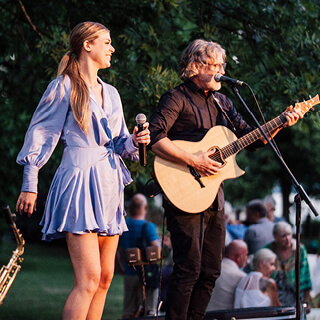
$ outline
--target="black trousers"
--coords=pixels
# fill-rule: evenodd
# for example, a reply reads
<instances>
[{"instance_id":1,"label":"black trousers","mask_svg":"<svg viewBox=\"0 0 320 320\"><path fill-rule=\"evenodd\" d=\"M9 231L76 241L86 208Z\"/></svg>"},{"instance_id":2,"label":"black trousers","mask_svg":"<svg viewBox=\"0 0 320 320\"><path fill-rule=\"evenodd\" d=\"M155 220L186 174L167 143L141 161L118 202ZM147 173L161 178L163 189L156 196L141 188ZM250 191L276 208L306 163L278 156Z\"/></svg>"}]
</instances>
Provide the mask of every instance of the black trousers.
<instances>
[{"instance_id":1,"label":"black trousers","mask_svg":"<svg viewBox=\"0 0 320 320\"><path fill-rule=\"evenodd\" d=\"M189 214L180 211L165 201L164 206L167 219L167 227L170 232L173 250L174 267L167 293L167 297L166 320L201 320L205 315L206 309L211 297L212 289L214 288L216 279L219 277L221 269L221 263L224 250L225 238L225 221L224 210L216 211L212 207L201 213L197 214Z\"/></svg>"}]
</instances>

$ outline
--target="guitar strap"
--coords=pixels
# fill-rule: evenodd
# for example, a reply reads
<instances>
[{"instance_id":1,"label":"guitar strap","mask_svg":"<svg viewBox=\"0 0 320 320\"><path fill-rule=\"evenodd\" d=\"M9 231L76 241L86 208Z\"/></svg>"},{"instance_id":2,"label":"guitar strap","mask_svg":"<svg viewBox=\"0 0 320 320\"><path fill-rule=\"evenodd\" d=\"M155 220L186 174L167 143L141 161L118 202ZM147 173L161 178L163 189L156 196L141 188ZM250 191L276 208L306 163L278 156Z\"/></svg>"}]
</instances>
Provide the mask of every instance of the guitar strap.
<instances>
[{"instance_id":1,"label":"guitar strap","mask_svg":"<svg viewBox=\"0 0 320 320\"><path fill-rule=\"evenodd\" d=\"M236 129L233 123L230 118L227 114L226 112L220 104L219 100L214 96L214 93L212 93L212 96L214 100L215 104L225 117L229 123L230 126L232 130L236 133Z\"/></svg>"}]
</instances>

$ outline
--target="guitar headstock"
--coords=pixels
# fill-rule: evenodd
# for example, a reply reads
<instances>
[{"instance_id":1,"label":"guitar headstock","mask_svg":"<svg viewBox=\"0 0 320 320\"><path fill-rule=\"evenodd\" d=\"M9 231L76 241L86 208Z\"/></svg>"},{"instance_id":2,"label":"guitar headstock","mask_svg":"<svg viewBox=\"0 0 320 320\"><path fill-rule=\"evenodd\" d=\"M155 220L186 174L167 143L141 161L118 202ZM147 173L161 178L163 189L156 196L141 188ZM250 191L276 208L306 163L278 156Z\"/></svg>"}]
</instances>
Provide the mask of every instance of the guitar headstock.
<instances>
[{"instance_id":1,"label":"guitar headstock","mask_svg":"<svg viewBox=\"0 0 320 320\"><path fill-rule=\"evenodd\" d=\"M303 115L309 111L312 107L320 103L319 99L319 95L316 95L314 98L310 99L307 101L299 102L301 103L296 103L294 109L296 111L300 111L304 114Z\"/></svg>"}]
</instances>

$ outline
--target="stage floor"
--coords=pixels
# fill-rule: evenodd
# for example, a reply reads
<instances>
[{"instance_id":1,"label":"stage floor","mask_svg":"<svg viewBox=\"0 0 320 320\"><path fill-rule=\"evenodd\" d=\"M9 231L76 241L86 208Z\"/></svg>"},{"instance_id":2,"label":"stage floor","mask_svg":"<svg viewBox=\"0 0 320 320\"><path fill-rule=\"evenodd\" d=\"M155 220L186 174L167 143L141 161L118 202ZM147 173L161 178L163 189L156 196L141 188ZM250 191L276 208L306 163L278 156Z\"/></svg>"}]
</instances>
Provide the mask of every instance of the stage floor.
<instances>
[{"instance_id":1,"label":"stage floor","mask_svg":"<svg viewBox=\"0 0 320 320\"><path fill-rule=\"evenodd\" d=\"M262 308L252 308L240 309L224 310L207 312L206 316L205 316L204 320L229 320L233 319L238 320L236 319L247 320L286 320L295 319L295 307L264 307ZM157 318L153 316L149 317L141 317L135 319L148 320L156 320ZM159 316L158 319L163 320L166 318L163 316ZM315 318L311 320L320 320L320 318Z\"/></svg>"}]
</instances>

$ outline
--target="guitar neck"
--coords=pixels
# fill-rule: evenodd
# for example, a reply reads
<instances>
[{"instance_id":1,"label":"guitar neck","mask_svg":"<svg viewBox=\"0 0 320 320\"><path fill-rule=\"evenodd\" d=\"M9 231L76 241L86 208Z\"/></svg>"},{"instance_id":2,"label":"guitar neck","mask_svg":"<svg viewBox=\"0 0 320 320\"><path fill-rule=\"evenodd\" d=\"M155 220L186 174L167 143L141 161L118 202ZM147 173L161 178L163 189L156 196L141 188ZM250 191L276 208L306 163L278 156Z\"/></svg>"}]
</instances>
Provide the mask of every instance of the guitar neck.
<instances>
[{"instance_id":1,"label":"guitar neck","mask_svg":"<svg viewBox=\"0 0 320 320\"><path fill-rule=\"evenodd\" d=\"M232 155L237 153L251 144L256 141L262 138L263 134L260 132L259 128L257 128L249 133L221 149L223 155L225 159ZM279 128L281 126L286 122L286 118L284 114L281 114L281 115L275 118L264 125L262 127L263 131L268 134L268 132L271 132L275 129Z\"/></svg>"}]
</instances>

